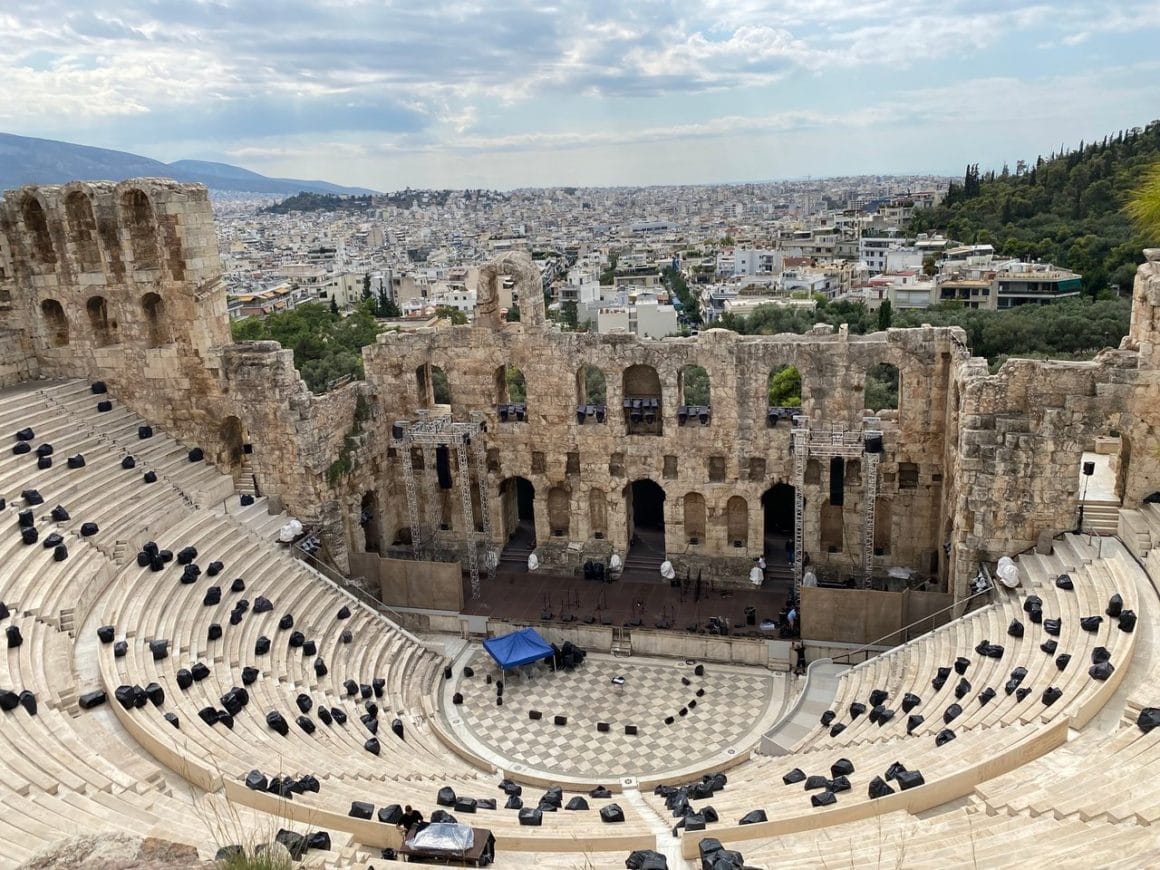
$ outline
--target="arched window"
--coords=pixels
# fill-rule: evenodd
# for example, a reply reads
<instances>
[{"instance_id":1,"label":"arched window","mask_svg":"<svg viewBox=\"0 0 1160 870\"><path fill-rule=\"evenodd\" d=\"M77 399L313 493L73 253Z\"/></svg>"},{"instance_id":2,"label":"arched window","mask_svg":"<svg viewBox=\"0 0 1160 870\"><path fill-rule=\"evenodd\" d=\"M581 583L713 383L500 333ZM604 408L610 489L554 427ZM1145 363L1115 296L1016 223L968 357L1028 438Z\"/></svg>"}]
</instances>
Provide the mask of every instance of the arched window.
<instances>
[{"instance_id":1,"label":"arched window","mask_svg":"<svg viewBox=\"0 0 1160 870\"><path fill-rule=\"evenodd\" d=\"M682 426L689 422L698 422L706 426L710 420L710 384L708 372L702 366L690 365L683 368L679 374L680 404L678 411L678 423Z\"/></svg>"},{"instance_id":2,"label":"arched window","mask_svg":"<svg viewBox=\"0 0 1160 870\"><path fill-rule=\"evenodd\" d=\"M34 196L27 196L23 201L21 209L25 228L32 241L32 257L35 264L45 266L55 266L57 259L45 213L39 201Z\"/></svg>"},{"instance_id":3,"label":"arched window","mask_svg":"<svg viewBox=\"0 0 1160 870\"><path fill-rule=\"evenodd\" d=\"M606 380L602 370L594 366L582 365L576 372L576 387L577 421L581 424L594 420L599 423L605 422L607 410L607 397Z\"/></svg>"},{"instance_id":4,"label":"arched window","mask_svg":"<svg viewBox=\"0 0 1160 870\"><path fill-rule=\"evenodd\" d=\"M45 330L46 341L51 347L59 347L69 345L69 325L62 306L57 300L47 299L42 302L40 307Z\"/></svg>"},{"instance_id":5,"label":"arched window","mask_svg":"<svg viewBox=\"0 0 1160 870\"><path fill-rule=\"evenodd\" d=\"M144 295L141 301L146 327L145 333L148 347L159 347L169 342L169 328L165 318L165 309L164 302L158 294L151 292Z\"/></svg>"},{"instance_id":6,"label":"arched window","mask_svg":"<svg viewBox=\"0 0 1160 870\"><path fill-rule=\"evenodd\" d=\"M802 396L802 376L796 367L791 365L783 365L771 371L768 381L768 404L770 408L797 408L801 406Z\"/></svg>"},{"instance_id":7,"label":"arched window","mask_svg":"<svg viewBox=\"0 0 1160 870\"><path fill-rule=\"evenodd\" d=\"M89 297L86 303L86 309L95 344L98 347L104 347L115 343L116 322L109 319L106 299L101 296Z\"/></svg>"},{"instance_id":8,"label":"arched window","mask_svg":"<svg viewBox=\"0 0 1160 870\"><path fill-rule=\"evenodd\" d=\"M515 365L507 364L498 367L494 376L497 411L501 422L523 422L526 418L526 382L523 374Z\"/></svg>"},{"instance_id":9,"label":"arched window","mask_svg":"<svg viewBox=\"0 0 1160 870\"><path fill-rule=\"evenodd\" d=\"M690 544L704 543L706 531L706 505L704 497L698 493L693 492L685 495L684 500L684 529L686 538Z\"/></svg>"},{"instance_id":10,"label":"arched window","mask_svg":"<svg viewBox=\"0 0 1160 870\"><path fill-rule=\"evenodd\" d=\"M452 400L449 381L443 369L437 366L430 366L430 377L433 402L437 405L450 405Z\"/></svg>"},{"instance_id":11,"label":"arched window","mask_svg":"<svg viewBox=\"0 0 1160 870\"><path fill-rule=\"evenodd\" d=\"M866 409L875 412L899 408L899 387L900 383L898 367L890 363L877 363L866 372L864 400Z\"/></svg>"},{"instance_id":12,"label":"arched window","mask_svg":"<svg viewBox=\"0 0 1160 870\"><path fill-rule=\"evenodd\" d=\"M747 547L748 539L748 508L746 500L739 496L733 496L728 500L726 508L727 539L732 547Z\"/></svg>"},{"instance_id":13,"label":"arched window","mask_svg":"<svg viewBox=\"0 0 1160 870\"><path fill-rule=\"evenodd\" d=\"M77 270L83 272L101 272L103 267L98 240L98 232L91 202L86 194L80 191L74 191L66 197L65 204L70 234L74 246Z\"/></svg>"},{"instance_id":14,"label":"arched window","mask_svg":"<svg viewBox=\"0 0 1160 870\"><path fill-rule=\"evenodd\" d=\"M140 270L155 269L159 267L159 258L153 209L147 195L139 189L124 191L120 201L122 223L128 231L131 251L134 268Z\"/></svg>"},{"instance_id":15,"label":"arched window","mask_svg":"<svg viewBox=\"0 0 1160 870\"><path fill-rule=\"evenodd\" d=\"M711 405L710 396L710 379L706 369L698 365L690 365L683 368L681 372L681 398L682 404L693 406L707 406Z\"/></svg>"},{"instance_id":16,"label":"arched window","mask_svg":"<svg viewBox=\"0 0 1160 870\"><path fill-rule=\"evenodd\" d=\"M584 365L578 369L576 376L577 420L580 424L593 420L602 424L606 418L606 400L607 396L606 381L602 370L594 366Z\"/></svg>"},{"instance_id":17,"label":"arched window","mask_svg":"<svg viewBox=\"0 0 1160 870\"><path fill-rule=\"evenodd\" d=\"M553 486L548 493L548 504L549 524L552 536L561 537L567 537L570 529L570 492L562 486Z\"/></svg>"},{"instance_id":18,"label":"arched window","mask_svg":"<svg viewBox=\"0 0 1160 870\"><path fill-rule=\"evenodd\" d=\"M662 418L663 396L659 376L653 367L645 365L634 365L624 370L622 377L623 408L627 435L662 435Z\"/></svg>"},{"instance_id":19,"label":"arched window","mask_svg":"<svg viewBox=\"0 0 1160 870\"><path fill-rule=\"evenodd\" d=\"M451 405L450 384L442 368L425 363L416 368L416 376L419 407L427 408L433 405Z\"/></svg>"},{"instance_id":20,"label":"arched window","mask_svg":"<svg viewBox=\"0 0 1160 870\"><path fill-rule=\"evenodd\" d=\"M429 372L429 366L425 363L416 368L415 373L416 377L417 399L419 406L425 408L430 406L432 400L431 396Z\"/></svg>"}]
</instances>

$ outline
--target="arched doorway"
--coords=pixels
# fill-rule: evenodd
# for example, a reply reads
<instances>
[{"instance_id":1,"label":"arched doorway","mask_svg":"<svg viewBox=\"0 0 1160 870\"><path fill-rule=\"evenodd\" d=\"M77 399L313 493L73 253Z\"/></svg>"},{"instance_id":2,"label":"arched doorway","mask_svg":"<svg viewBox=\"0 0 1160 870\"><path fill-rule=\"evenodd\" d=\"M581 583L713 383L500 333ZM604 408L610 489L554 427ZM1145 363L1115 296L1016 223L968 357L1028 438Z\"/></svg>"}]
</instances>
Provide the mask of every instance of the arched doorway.
<instances>
[{"instance_id":1,"label":"arched doorway","mask_svg":"<svg viewBox=\"0 0 1160 870\"><path fill-rule=\"evenodd\" d=\"M361 500L359 522L363 530L364 536L364 551L370 553L381 553L380 534L380 524L377 493L373 491L367 491Z\"/></svg>"},{"instance_id":2,"label":"arched doorway","mask_svg":"<svg viewBox=\"0 0 1160 870\"><path fill-rule=\"evenodd\" d=\"M665 558L665 515L664 511L665 493L661 486L649 479L640 479L626 486L624 492L629 546L627 555L644 567L651 562L658 566ZM630 567L627 558L625 567Z\"/></svg>"},{"instance_id":3,"label":"arched doorway","mask_svg":"<svg viewBox=\"0 0 1160 870\"><path fill-rule=\"evenodd\" d=\"M224 419L219 429L219 436L222 441L224 462L233 470L237 470L242 465L244 450L242 427L239 417L231 415Z\"/></svg>"},{"instance_id":4,"label":"arched doorway","mask_svg":"<svg viewBox=\"0 0 1160 870\"><path fill-rule=\"evenodd\" d=\"M795 530L795 487L780 481L768 489L762 495L764 555L769 566L789 563L793 545Z\"/></svg>"},{"instance_id":5,"label":"arched doorway","mask_svg":"<svg viewBox=\"0 0 1160 870\"><path fill-rule=\"evenodd\" d=\"M93 296L87 300L86 307L94 342L96 347L106 347L116 342L115 335L116 325L115 321L110 321L108 314L108 307L106 299L101 296Z\"/></svg>"},{"instance_id":6,"label":"arched doorway","mask_svg":"<svg viewBox=\"0 0 1160 870\"><path fill-rule=\"evenodd\" d=\"M46 299L41 302L41 310L47 343L53 347L61 347L69 344L69 323L62 306L56 299Z\"/></svg>"},{"instance_id":7,"label":"arched doorway","mask_svg":"<svg viewBox=\"0 0 1160 870\"><path fill-rule=\"evenodd\" d=\"M142 310L145 319L147 346L153 348L162 346L168 342L168 326L166 322L164 300L157 294L149 291L141 299Z\"/></svg>"},{"instance_id":8,"label":"arched doorway","mask_svg":"<svg viewBox=\"0 0 1160 870\"><path fill-rule=\"evenodd\" d=\"M503 481L499 490L502 509L504 533L507 546L529 550L534 549L536 542L535 514L534 510L535 498L535 490L531 482L522 477L513 477Z\"/></svg>"}]
</instances>

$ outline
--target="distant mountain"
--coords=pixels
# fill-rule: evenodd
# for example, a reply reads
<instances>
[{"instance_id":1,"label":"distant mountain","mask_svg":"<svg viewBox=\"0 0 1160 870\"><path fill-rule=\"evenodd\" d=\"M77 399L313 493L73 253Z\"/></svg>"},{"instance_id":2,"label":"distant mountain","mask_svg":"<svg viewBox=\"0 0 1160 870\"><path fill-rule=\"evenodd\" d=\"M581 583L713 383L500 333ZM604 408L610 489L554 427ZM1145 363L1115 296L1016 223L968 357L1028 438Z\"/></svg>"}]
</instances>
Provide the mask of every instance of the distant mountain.
<instances>
[{"instance_id":1,"label":"distant mountain","mask_svg":"<svg viewBox=\"0 0 1160 870\"><path fill-rule=\"evenodd\" d=\"M271 178L230 164L193 160L181 160L169 164L131 153L69 143L0 133L0 192L27 184L58 184L73 180L107 180L118 181L133 177L150 176L172 178L179 181L202 183L217 191L249 192L285 196L303 191L336 194L366 194L375 192L368 189L342 186L323 181Z\"/></svg>"}]
</instances>

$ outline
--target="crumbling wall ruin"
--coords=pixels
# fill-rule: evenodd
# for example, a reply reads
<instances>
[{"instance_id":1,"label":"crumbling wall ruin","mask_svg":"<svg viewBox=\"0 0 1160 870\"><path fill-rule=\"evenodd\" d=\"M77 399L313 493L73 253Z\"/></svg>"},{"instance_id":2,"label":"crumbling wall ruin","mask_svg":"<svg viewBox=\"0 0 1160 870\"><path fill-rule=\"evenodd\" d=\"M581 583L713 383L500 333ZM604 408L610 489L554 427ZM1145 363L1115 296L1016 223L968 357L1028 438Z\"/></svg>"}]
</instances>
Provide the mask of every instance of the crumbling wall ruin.
<instances>
[{"instance_id":1,"label":"crumbling wall ruin","mask_svg":"<svg viewBox=\"0 0 1160 870\"><path fill-rule=\"evenodd\" d=\"M343 559L345 539L326 473L352 424L357 385L323 397L312 397L294 368L291 352L277 347L233 346L212 212L206 187L160 179L138 179L122 182L75 182L61 186L27 187L7 192L0 206L0 386L38 377L72 377L105 381L112 395L143 417L164 427L189 445L201 446L209 459L227 471L254 473L262 491L281 496L288 510L303 517L329 517Z\"/></svg>"}]
</instances>

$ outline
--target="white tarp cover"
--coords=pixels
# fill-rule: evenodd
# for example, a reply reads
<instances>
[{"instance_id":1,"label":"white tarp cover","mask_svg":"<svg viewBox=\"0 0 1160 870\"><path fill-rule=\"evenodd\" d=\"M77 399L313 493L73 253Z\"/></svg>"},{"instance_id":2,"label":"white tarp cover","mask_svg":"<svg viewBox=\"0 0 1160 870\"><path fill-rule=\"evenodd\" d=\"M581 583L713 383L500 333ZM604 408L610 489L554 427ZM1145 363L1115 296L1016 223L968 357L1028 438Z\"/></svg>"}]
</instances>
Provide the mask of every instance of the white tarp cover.
<instances>
[{"instance_id":1,"label":"white tarp cover","mask_svg":"<svg viewBox=\"0 0 1160 870\"><path fill-rule=\"evenodd\" d=\"M750 569L749 578L752 585L757 586L761 586L764 578L762 570L755 565L754 567Z\"/></svg>"},{"instance_id":2,"label":"white tarp cover","mask_svg":"<svg viewBox=\"0 0 1160 870\"><path fill-rule=\"evenodd\" d=\"M1020 584L1020 576L1018 567L1012 559L1007 556L1003 556L998 561L996 572L1001 582L1009 588L1017 588Z\"/></svg>"},{"instance_id":3,"label":"white tarp cover","mask_svg":"<svg viewBox=\"0 0 1160 870\"><path fill-rule=\"evenodd\" d=\"M620 570L622 563L621 557L617 554L613 553L610 559L609 565L609 569L613 571Z\"/></svg>"},{"instance_id":4,"label":"white tarp cover","mask_svg":"<svg viewBox=\"0 0 1160 870\"><path fill-rule=\"evenodd\" d=\"M460 853L470 850L474 844L474 832L470 826L450 823L432 823L411 835L406 841L407 847L414 850L451 852Z\"/></svg>"},{"instance_id":5,"label":"white tarp cover","mask_svg":"<svg viewBox=\"0 0 1160 870\"><path fill-rule=\"evenodd\" d=\"M540 563L537 554L534 552L529 554L527 562L529 572L530 571L534 571L538 569Z\"/></svg>"},{"instance_id":6,"label":"white tarp cover","mask_svg":"<svg viewBox=\"0 0 1160 870\"><path fill-rule=\"evenodd\" d=\"M667 580L672 580L676 576L674 568L671 561L665 560L660 567L660 572L663 578Z\"/></svg>"},{"instance_id":7,"label":"white tarp cover","mask_svg":"<svg viewBox=\"0 0 1160 870\"><path fill-rule=\"evenodd\" d=\"M281 527L278 534L278 540L283 543L290 543L299 537L303 532L303 527L300 521L295 519L291 519Z\"/></svg>"}]
</instances>

